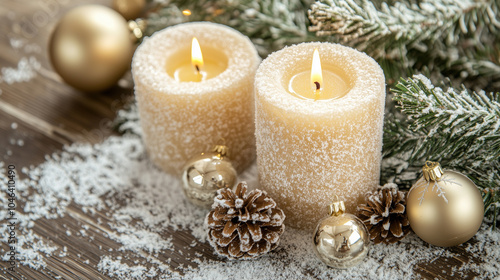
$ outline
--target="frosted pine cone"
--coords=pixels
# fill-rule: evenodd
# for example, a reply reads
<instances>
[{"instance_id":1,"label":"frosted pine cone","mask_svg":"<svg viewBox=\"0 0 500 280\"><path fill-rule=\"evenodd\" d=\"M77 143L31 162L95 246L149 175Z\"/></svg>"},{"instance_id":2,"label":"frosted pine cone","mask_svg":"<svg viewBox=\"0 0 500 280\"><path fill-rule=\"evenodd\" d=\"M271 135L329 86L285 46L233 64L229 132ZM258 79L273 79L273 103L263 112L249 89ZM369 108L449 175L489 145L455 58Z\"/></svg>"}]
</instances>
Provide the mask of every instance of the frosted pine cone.
<instances>
[{"instance_id":1,"label":"frosted pine cone","mask_svg":"<svg viewBox=\"0 0 500 280\"><path fill-rule=\"evenodd\" d=\"M228 188L218 190L218 194L214 200L213 209L207 216L205 221L209 228L208 235L210 243L217 253L230 259L249 259L257 257L270 251L278 246L279 239L285 228L284 224L285 216L282 210L276 207L276 202L264 192L260 190L254 190L248 193L246 183L240 183L235 192Z\"/></svg>"},{"instance_id":2,"label":"frosted pine cone","mask_svg":"<svg viewBox=\"0 0 500 280\"><path fill-rule=\"evenodd\" d=\"M410 230L410 225L406 213L406 194L398 189L396 184L391 183L385 185L377 190L375 193L368 193L367 198L367 204L358 205L358 215L363 221L369 230L370 238L375 243L385 242L383 243L394 243L406 236Z\"/></svg>"}]
</instances>

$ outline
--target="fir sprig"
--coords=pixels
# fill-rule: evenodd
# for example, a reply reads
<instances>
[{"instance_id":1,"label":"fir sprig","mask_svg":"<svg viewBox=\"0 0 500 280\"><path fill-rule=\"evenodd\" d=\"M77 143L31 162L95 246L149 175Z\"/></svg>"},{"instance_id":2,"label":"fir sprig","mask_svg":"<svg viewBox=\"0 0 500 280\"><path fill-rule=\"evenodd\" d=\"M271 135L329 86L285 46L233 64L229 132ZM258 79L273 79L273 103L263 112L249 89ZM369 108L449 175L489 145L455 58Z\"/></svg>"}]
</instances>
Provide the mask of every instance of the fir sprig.
<instances>
[{"instance_id":1,"label":"fir sprig","mask_svg":"<svg viewBox=\"0 0 500 280\"><path fill-rule=\"evenodd\" d=\"M403 79L391 90L395 95L394 99L405 116L396 118L388 114L384 134L384 149L383 176L400 184L405 184L409 185L416 179L417 173L426 160L438 161L444 166L462 172L467 175L482 189L487 191L483 193L486 208L489 215L498 215L500 200L500 140L500 93L472 92L464 88L459 91L450 87L446 90L434 86L424 75L416 75L411 78Z\"/></svg>"},{"instance_id":2,"label":"fir sprig","mask_svg":"<svg viewBox=\"0 0 500 280\"><path fill-rule=\"evenodd\" d=\"M145 16L148 23L146 35L175 24L190 21L209 21L221 23L233 27L249 37L254 43L262 57L285 46L306 41L325 41L340 42L357 48L376 58L381 64L385 64L386 75L390 80L398 79L410 70L420 72L430 71L454 78L460 77L459 83L467 82L466 78L474 81L474 85L480 87L500 88L500 83L495 83L500 77L500 54L498 38L500 27L500 1L492 0L475 1L431 0L370 1L366 0L323 0L313 4L314 0L264 0L260 1L244 0L150 0L152 8ZM310 7L309 15L310 23L306 15Z\"/></svg>"},{"instance_id":3,"label":"fir sprig","mask_svg":"<svg viewBox=\"0 0 500 280\"><path fill-rule=\"evenodd\" d=\"M378 60L391 59L399 63L402 69L424 70L424 68L450 76L472 79L481 75L489 84L491 79L500 78L500 52L490 46L497 46L500 27L500 1L494 0L475 1L471 0L462 1L448 0L428 0L416 1L412 0L390 1L348 0L322 0L313 4L309 12L309 18L312 24L309 29L321 38L349 45L367 53Z\"/></svg>"},{"instance_id":4,"label":"fir sprig","mask_svg":"<svg viewBox=\"0 0 500 280\"><path fill-rule=\"evenodd\" d=\"M441 154L453 158L460 158L466 156L480 157L486 161L500 159L500 109L499 94L488 94L483 91L479 92L470 92L464 88L460 91L450 88L446 91L433 85L424 75L415 75L414 77L403 80L392 90L395 94L394 100L398 103L402 112L411 118L410 128L414 131L426 131L425 141L431 141L431 139L441 139L446 135L446 143L436 145L428 148ZM456 143L453 145L447 145L448 142ZM426 149L421 152L426 154Z\"/></svg>"},{"instance_id":5,"label":"fir sprig","mask_svg":"<svg viewBox=\"0 0 500 280\"><path fill-rule=\"evenodd\" d=\"M312 23L310 30L316 32L316 36L335 35L341 35L341 41L377 56L381 56L401 47L427 49L429 45L421 43L442 40L448 45L456 45L461 34L474 33L476 37L483 24L492 32L500 30L500 18L498 18L499 2L494 0L486 1L474 1L470 0L464 1L445 0L433 1L419 1L418 5L405 2L396 2L391 6L381 2L379 10L373 2L368 0L322 0L312 5L309 13L309 17Z\"/></svg>"}]
</instances>

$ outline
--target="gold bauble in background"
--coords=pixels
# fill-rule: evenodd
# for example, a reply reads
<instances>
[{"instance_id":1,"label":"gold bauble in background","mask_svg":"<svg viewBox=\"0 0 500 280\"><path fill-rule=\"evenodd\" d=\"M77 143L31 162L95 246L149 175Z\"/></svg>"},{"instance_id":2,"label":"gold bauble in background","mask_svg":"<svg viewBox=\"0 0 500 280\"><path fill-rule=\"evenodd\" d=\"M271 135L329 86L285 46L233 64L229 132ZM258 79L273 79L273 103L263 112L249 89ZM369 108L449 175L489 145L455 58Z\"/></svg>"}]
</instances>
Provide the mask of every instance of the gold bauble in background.
<instances>
[{"instance_id":1,"label":"gold bauble in background","mask_svg":"<svg viewBox=\"0 0 500 280\"><path fill-rule=\"evenodd\" d=\"M454 171L446 170L441 170L439 163L431 162L427 162L423 169L424 176L417 181L410 190L407 199L407 213L411 228L421 239L431 244L444 247L455 246L467 241L474 236L480 227L484 214L484 205L480 192L477 187L469 178L462 174Z\"/></svg>"},{"instance_id":2,"label":"gold bauble in background","mask_svg":"<svg viewBox=\"0 0 500 280\"><path fill-rule=\"evenodd\" d=\"M347 268L359 264L367 255L369 247L369 236L367 228L361 220L352 214L344 213L345 206L343 201L334 201L330 206L329 216L320 220L313 234L313 240L314 250L317 256L328 266L338 268Z\"/></svg>"},{"instance_id":3,"label":"gold bauble in background","mask_svg":"<svg viewBox=\"0 0 500 280\"><path fill-rule=\"evenodd\" d=\"M113 0L112 5L113 9L114 9L122 15L125 19L130 20L136 19L136 18L140 16L145 6L146 2L146 0Z\"/></svg>"},{"instance_id":4,"label":"gold bauble in background","mask_svg":"<svg viewBox=\"0 0 500 280\"><path fill-rule=\"evenodd\" d=\"M107 7L99 5L86 5L72 9L60 20L51 36L49 46L49 53L52 65L65 82L76 88L86 91L100 91L111 87L120 79L130 66L134 48L134 43L126 20L117 12Z\"/></svg>"},{"instance_id":5,"label":"gold bauble in background","mask_svg":"<svg viewBox=\"0 0 500 280\"><path fill-rule=\"evenodd\" d=\"M222 145L218 145L214 147L212 152L199 155L192 158L185 164L182 175L183 189L186 196L193 204L209 209L211 208L218 190L225 188L233 188L237 178L237 173L232 164L228 159L227 154L228 148Z\"/></svg>"}]
</instances>

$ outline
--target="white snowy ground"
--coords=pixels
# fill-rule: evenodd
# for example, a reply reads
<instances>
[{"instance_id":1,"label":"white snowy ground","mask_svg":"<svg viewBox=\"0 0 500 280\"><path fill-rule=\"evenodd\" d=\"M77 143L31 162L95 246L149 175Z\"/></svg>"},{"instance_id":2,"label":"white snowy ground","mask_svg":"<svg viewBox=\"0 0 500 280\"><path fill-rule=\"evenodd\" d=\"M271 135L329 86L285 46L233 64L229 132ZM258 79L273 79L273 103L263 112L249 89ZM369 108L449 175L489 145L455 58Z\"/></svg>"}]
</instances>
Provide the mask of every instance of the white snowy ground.
<instances>
[{"instance_id":1,"label":"white snowy ground","mask_svg":"<svg viewBox=\"0 0 500 280\"><path fill-rule=\"evenodd\" d=\"M114 136L97 145L75 144L65 147L64 151L47 157L46 161L39 166L22 169L25 179L17 182L18 199L25 201L25 207L17 216L23 230L18 234L20 263L35 269L45 266L45 260L55 255L64 256L67 249L44 243L32 230L35 221L40 218L59 219L67 214L66 207L71 203L78 205L88 214L102 209L111 220L109 237L122 245L121 250L141 260L131 267L118 258L103 256L95 269L107 275L127 279L142 279L150 277L156 279L334 279L356 278L377 279L406 279L417 277L412 269L417 263L432 262L439 258L451 258L458 254L447 249L428 245L412 233L400 242L390 245L372 245L367 259L357 267L345 270L330 269L315 257L311 245L311 233L287 228L277 249L266 256L250 261L205 260L200 254L190 257L190 261L197 264L192 267L176 267L170 263L163 263L156 258L160 254L168 254L177 249L180 255L185 251L192 251L197 242L175 249L171 236L162 235L167 227L172 231L190 232L199 243L207 242L203 222L206 212L192 205L184 198L178 178L161 172L148 159L140 135L140 130L135 110L120 112L121 118L127 120L121 127L133 132L119 137ZM500 278L500 230L492 231L485 224L471 241L461 245L472 255L470 262L460 267L451 267L452 275L460 279L467 271L473 271L486 279ZM257 169L254 165L241 175L239 179L246 181L250 187L258 187ZM6 185L1 183L0 203L5 206L8 200ZM5 183L7 165L0 161L0 181ZM6 227L2 227L0 234L2 241L6 240L7 234ZM7 251L0 251L3 260L8 258ZM6 216L7 209L1 208L0 217ZM118 197L122 203L116 203Z\"/></svg>"}]
</instances>

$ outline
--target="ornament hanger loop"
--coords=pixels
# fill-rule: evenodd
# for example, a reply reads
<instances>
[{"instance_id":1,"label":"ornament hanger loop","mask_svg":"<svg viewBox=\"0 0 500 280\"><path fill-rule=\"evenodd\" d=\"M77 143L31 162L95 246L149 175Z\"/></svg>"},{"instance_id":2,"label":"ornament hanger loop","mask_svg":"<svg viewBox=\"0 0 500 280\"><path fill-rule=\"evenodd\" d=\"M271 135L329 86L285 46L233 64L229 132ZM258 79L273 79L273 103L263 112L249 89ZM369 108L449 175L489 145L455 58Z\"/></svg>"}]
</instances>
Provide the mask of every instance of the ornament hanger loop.
<instances>
[{"instance_id":1,"label":"ornament hanger loop","mask_svg":"<svg viewBox=\"0 0 500 280\"><path fill-rule=\"evenodd\" d=\"M426 162L422 169L423 175L426 181L437 181L441 178L443 174L443 170L442 170L440 165L438 162L426 161Z\"/></svg>"},{"instance_id":2,"label":"ornament hanger loop","mask_svg":"<svg viewBox=\"0 0 500 280\"><path fill-rule=\"evenodd\" d=\"M229 151L229 147L226 146L226 142L225 138L221 137L220 137L217 142L217 144L213 146L212 151L213 152L218 153L220 157L230 157Z\"/></svg>"},{"instance_id":3,"label":"ornament hanger loop","mask_svg":"<svg viewBox=\"0 0 500 280\"><path fill-rule=\"evenodd\" d=\"M229 148L226 146L222 144L218 144L213 147L212 152L218 153L220 157L229 157Z\"/></svg>"},{"instance_id":4,"label":"ornament hanger loop","mask_svg":"<svg viewBox=\"0 0 500 280\"><path fill-rule=\"evenodd\" d=\"M132 38L135 42L139 42L143 37L144 36L144 32L147 26L147 21L139 18L140 19L133 20L129 20L128 23L128 27L131 33Z\"/></svg>"},{"instance_id":5,"label":"ornament hanger loop","mask_svg":"<svg viewBox=\"0 0 500 280\"><path fill-rule=\"evenodd\" d=\"M344 201L340 200L339 199L337 194L336 196L335 194L334 199L330 205L329 206L329 215L332 216L338 216L344 213L345 211L345 206Z\"/></svg>"}]
</instances>

